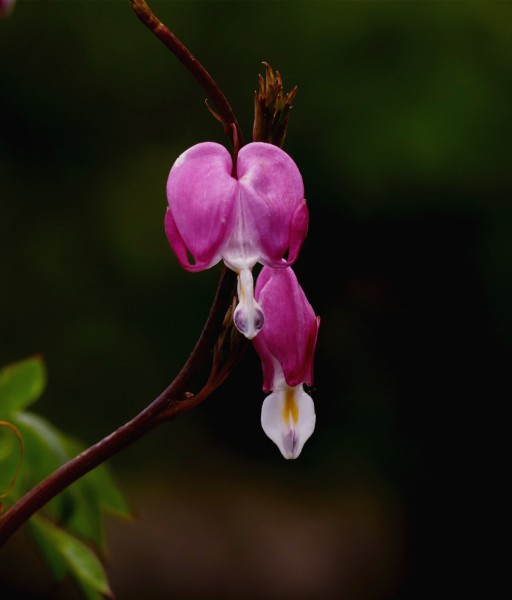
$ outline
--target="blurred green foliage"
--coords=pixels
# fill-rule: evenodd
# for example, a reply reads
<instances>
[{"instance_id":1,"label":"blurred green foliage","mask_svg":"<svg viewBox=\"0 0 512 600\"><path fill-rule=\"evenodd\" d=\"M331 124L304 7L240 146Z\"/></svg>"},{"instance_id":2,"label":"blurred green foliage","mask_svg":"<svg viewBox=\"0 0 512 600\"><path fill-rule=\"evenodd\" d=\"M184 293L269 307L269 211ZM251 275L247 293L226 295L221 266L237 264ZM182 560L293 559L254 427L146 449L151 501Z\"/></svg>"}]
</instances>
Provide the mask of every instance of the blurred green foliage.
<instances>
[{"instance_id":1,"label":"blurred green foliage","mask_svg":"<svg viewBox=\"0 0 512 600\"><path fill-rule=\"evenodd\" d=\"M108 511L125 517L129 516L127 505L103 465L58 495L38 514L29 521L29 529L54 577L61 580L69 573L83 592L83 597L91 599L101 598L110 592L104 569L95 553L87 544L93 544L99 552L106 551L102 520L103 512ZM72 438L58 430L45 419L25 410L29 406L37 400L45 388L46 372L41 357L34 357L8 366L0 371L0 490L3 500L2 510L7 509L38 483L83 450L83 446Z\"/></svg>"},{"instance_id":2,"label":"blurred green foliage","mask_svg":"<svg viewBox=\"0 0 512 600\"><path fill-rule=\"evenodd\" d=\"M260 429L260 368L252 352L231 380L197 412L147 437L114 462L139 499L149 478L158 485L187 489L204 477L204 502L208 503L209 474L223 471L227 502L239 485L270 490L293 490L293 508L309 516L325 498L337 498L363 481L398 533L385 554L396 558L386 586L370 565L344 598L392 598L392 588L412 597L444 572L456 580L457 569L452 560L466 531L467 487L481 476L483 462L474 441L483 435L482 415L492 415L512 333L510 267L512 258L511 159L512 46L510 39L512 4L499 2L330 2L322 1L152 2L155 12L189 46L223 88L248 139L252 125L252 94L264 59L282 73L286 89L299 85L285 146L303 173L311 218L310 232L296 270L309 298L322 319L316 373L317 430L297 465L282 462ZM55 424L92 443L138 412L168 383L190 351L206 317L218 273L215 269L193 276L181 271L163 235L166 175L177 156L193 144L207 139L225 143L220 127L203 107L204 93L159 42L138 22L125 2L19 1L11 17L0 22L0 295L1 362L43 351L51 374L49 398L40 411ZM384 499L389 492L398 500L392 511ZM345 581L335 568L334 583L344 590ZM265 590L270 599L281 589L276 585Z\"/></svg>"}]
</instances>

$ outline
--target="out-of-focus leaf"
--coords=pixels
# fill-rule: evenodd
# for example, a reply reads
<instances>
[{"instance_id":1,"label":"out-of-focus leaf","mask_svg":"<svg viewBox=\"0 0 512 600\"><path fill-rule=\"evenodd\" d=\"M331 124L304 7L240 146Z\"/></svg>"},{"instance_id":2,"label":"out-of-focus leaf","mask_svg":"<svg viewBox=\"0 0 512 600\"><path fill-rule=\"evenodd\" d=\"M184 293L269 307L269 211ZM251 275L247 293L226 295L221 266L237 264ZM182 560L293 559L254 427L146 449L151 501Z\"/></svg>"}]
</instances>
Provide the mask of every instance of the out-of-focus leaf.
<instances>
[{"instance_id":1,"label":"out-of-focus leaf","mask_svg":"<svg viewBox=\"0 0 512 600\"><path fill-rule=\"evenodd\" d=\"M45 508L45 513L63 527L80 538L96 544L99 549L105 550L105 543L102 522L102 510L107 510L121 516L129 516L129 510L120 492L115 485L105 466L101 466L69 487L50 502ZM84 446L70 437L60 432L43 418L29 412L13 414L13 422L18 426L26 444L26 457L21 473L26 490L36 484L83 450Z\"/></svg>"},{"instance_id":2,"label":"out-of-focus leaf","mask_svg":"<svg viewBox=\"0 0 512 600\"><path fill-rule=\"evenodd\" d=\"M18 429L11 423L0 420L0 499L5 498L11 494L15 486L20 470L25 449L24 442Z\"/></svg>"},{"instance_id":3,"label":"out-of-focus leaf","mask_svg":"<svg viewBox=\"0 0 512 600\"><path fill-rule=\"evenodd\" d=\"M113 479L107 465L103 464L95 469L82 478L70 488L80 485L88 489L101 508L122 517L130 517L131 513L123 496ZM77 455L84 450L83 445L75 440L71 440L68 436L67 441L67 446L68 452L72 455Z\"/></svg>"},{"instance_id":4,"label":"out-of-focus leaf","mask_svg":"<svg viewBox=\"0 0 512 600\"><path fill-rule=\"evenodd\" d=\"M25 441L26 447L27 468L30 468L32 477L37 480L45 477L61 465L68 460L64 436L52 425L48 421L41 417L29 412L24 412L13 415L12 421L19 429Z\"/></svg>"},{"instance_id":5,"label":"out-of-focus leaf","mask_svg":"<svg viewBox=\"0 0 512 600\"><path fill-rule=\"evenodd\" d=\"M12 474L15 472L19 454L19 445L13 433L8 429L0 426L0 494L7 488L12 478Z\"/></svg>"},{"instance_id":6,"label":"out-of-focus leaf","mask_svg":"<svg viewBox=\"0 0 512 600\"><path fill-rule=\"evenodd\" d=\"M105 466L98 468L69 487L47 505L45 512L60 525L79 537L94 543L100 548L104 549L104 540L102 522L102 510L107 510L121 516L129 516L129 510L120 492L115 485ZM22 473L28 488L43 479L67 461L78 454L84 449L82 445L59 431L43 418L28 412L16 414L13 418L25 439L27 448L25 465Z\"/></svg>"},{"instance_id":7,"label":"out-of-focus leaf","mask_svg":"<svg viewBox=\"0 0 512 600\"><path fill-rule=\"evenodd\" d=\"M6 416L12 413L25 408L37 400L43 391L46 384L46 371L41 357L36 356L12 364L5 367L0 371L0 416Z\"/></svg>"},{"instance_id":8,"label":"out-of-focus leaf","mask_svg":"<svg viewBox=\"0 0 512 600\"><path fill-rule=\"evenodd\" d=\"M61 521L61 525L75 535L89 542L96 544L98 548L104 550L105 544L102 522L102 516L100 507L94 495L80 480L63 493L69 500L69 510L65 516L65 520Z\"/></svg>"},{"instance_id":9,"label":"out-of-focus leaf","mask_svg":"<svg viewBox=\"0 0 512 600\"><path fill-rule=\"evenodd\" d=\"M13 423L18 427L25 442L25 459L20 474L24 489L29 489L57 469L70 458L66 450L65 437L56 428L43 418L30 412L15 413L12 417ZM46 506L45 511L58 521L62 520L71 509L71 503L67 494L60 494Z\"/></svg>"},{"instance_id":10,"label":"out-of-focus leaf","mask_svg":"<svg viewBox=\"0 0 512 600\"><path fill-rule=\"evenodd\" d=\"M41 514L31 519L30 529L53 576L59 580L68 574L73 577L84 598L91 600L100 600L110 593L103 567L94 552L84 543L91 543L102 553L106 552L102 518L103 511L109 511L123 517L130 516L126 502L113 480L106 466L102 465L67 488L45 506ZM25 457L21 467L20 474L4 503L4 509L14 503L20 496L86 448L81 442L61 432L44 418L23 409L36 399L44 387L45 371L40 359L35 358L7 367L0 372L0 424L4 413L8 432L0 431L0 494L9 487L18 465L20 443L12 433L18 431L25 449Z\"/></svg>"},{"instance_id":11,"label":"out-of-focus leaf","mask_svg":"<svg viewBox=\"0 0 512 600\"><path fill-rule=\"evenodd\" d=\"M53 572L61 577L68 572L77 582L87 598L96 599L106 595L110 597L111 593L103 566L92 550L72 535L40 516L35 516L31 521L31 527L43 553L52 565Z\"/></svg>"},{"instance_id":12,"label":"out-of-focus leaf","mask_svg":"<svg viewBox=\"0 0 512 600\"><path fill-rule=\"evenodd\" d=\"M97 499L102 508L120 517L131 518L132 514L124 497L120 490L112 478L110 471L106 465L102 465L83 478L83 482L94 490Z\"/></svg>"},{"instance_id":13,"label":"out-of-focus leaf","mask_svg":"<svg viewBox=\"0 0 512 600\"><path fill-rule=\"evenodd\" d=\"M67 566L58 549L54 536L48 534L47 520L37 515L31 518L29 522L30 531L54 579L59 580L64 578L68 570Z\"/></svg>"},{"instance_id":14,"label":"out-of-focus leaf","mask_svg":"<svg viewBox=\"0 0 512 600\"><path fill-rule=\"evenodd\" d=\"M84 539L95 543L101 550L105 550L105 546L102 522L102 511L108 511L123 517L129 517L130 513L127 505L120 491L113 481L106 465L102 465L83 477L68 488L64 493L69 496L72 506L71 510L62 524L74 534ZM65 435L64 442L67 453L70 457L75 456L84 450L84 446L79 442Z\"/></svg>"},{"instance_id":15,"label":"out-of-focus leaf","mask_svg":"<svg viewBox=\"0 0 512 600\"><path fill-rule=\"evenodd\" d=\"M85 600L103 600L105 596L104 594L101 594L89 587L83 585L82 586L78 580L77 584Z\"/></svg>"}]
</instances>

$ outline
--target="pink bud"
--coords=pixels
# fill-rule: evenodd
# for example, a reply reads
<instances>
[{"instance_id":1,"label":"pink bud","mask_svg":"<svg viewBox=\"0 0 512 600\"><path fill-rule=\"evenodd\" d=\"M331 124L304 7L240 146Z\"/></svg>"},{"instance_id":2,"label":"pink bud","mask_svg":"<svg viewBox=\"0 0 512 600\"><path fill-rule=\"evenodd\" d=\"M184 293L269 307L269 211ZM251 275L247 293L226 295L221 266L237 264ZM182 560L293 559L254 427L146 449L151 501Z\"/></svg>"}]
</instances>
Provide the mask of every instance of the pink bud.
<instances>
[{"instance_id":1,"label":"pink bud","mask_svg":"<svg viewBox=\"0 0 512 600\"><path fill-rule=\"evenodd\" d=\"M310 437L314 430L316 418L312 398L303 390L303 384L313 385L313 361L320 320L315 314L291 268L283 269L273 269L265 266L259 275L256 286L255 295L265 314L265 325L253 342L262 362L264 379L263 388L265 392L272 391L263 403L261 420L264 431L278 446L286 459L295 458L299 455L306 440Z\"/></svg>"},{"instance_id":2,"label":"pink bud","mask_svg":"<svg viewBox=\"0 0 512 600\"><path fill-rule=\"evenodd\" d=\"M271 391L274 386L275 371L274 366L276 360L280 366L287 384L292 387L305 383L311 387L313 380L313 361L320 319L316 316L301 287L292 269L274 269L266 267L261 271L256 284L255 296L265 312L265 327L253 343L262 361L264 374L263 391Z\"/></svg>"}]
</instances>

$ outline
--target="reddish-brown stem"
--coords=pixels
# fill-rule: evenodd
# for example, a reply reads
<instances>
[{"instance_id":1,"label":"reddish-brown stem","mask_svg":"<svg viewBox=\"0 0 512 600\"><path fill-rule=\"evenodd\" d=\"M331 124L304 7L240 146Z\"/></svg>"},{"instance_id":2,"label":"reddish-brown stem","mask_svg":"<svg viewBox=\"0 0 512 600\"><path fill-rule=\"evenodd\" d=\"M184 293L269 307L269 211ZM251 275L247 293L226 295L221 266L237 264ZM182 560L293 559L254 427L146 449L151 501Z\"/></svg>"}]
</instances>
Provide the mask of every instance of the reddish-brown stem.
<instances>
[{"instance_id":1,"label":"reddish-brown stem","mask_svg":"<svg viewBox=\"0 0 512 600\"><path fill-rule=\"evenodd\" d=\"M32 489L8 510L0 519L0 547L4 544L35 512L71 484L96 467L101 464L163 422L178 416L196 406L214 390L208 383L197 395L188 394L187 390L194 378L209 360L213 347L221 329L225 313L231 303L235 287L236 278L234 273L224 268L208 318L201 334L189 358L174 380L158 397L133 419L64 465Z\"/></svg>"},{"instance_id":2,"label":"reddish-brown stem","mask_svg":"<svg viewBox=\"0 0 512 600\"><path fill-rule=\"evenodd\" d=\"M232 109L225 96L215 81L202 65L182 43L154 14L144 0L130 0L130 4L138 17L152 32L180 61L198 82L214 104L224 128L226 134L232 143L236 154L239 147L243 146L243 135Z\"/></svg>"},{"instance_id":3,"label":"reddish-brown stem","mask_svg":"<svg viewBox=\"0 0 512 600\"><path fill-rule=\"evenodd\" d=\"M20 526L28 520L34 513L71 484L90 471L101 464L163 422L178 416L196 406L212 393L221 382L210 381L195 395L189 393L188 389L196 376L206 364L221 330L224 316L233 296L236 280L234 273L225 268L220 279L216 295L205 326L189 358L172 383L158 397L133 419L64 465L28 492L0 518L0 547L4 544ZM236 118L226 98L214 80L199 62L171 31L157 19L144 0L130 0L131 6L139 18L173 53L197 80L215 105L226 134L233 144L235 157L243 143L243 137Z\"/></svg>"}]
</instances>

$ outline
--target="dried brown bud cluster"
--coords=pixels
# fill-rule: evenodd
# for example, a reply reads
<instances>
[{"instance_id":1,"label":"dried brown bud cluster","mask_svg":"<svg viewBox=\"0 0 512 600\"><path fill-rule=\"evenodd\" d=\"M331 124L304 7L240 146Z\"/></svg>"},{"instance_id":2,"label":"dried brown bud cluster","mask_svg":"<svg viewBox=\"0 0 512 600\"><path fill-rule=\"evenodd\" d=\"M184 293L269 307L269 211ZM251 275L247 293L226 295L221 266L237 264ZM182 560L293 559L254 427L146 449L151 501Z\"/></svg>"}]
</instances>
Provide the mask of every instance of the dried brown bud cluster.
<instances>
[{"instance_id":1,"label":"dried brown bud cluster","mask_svg":"<svg viewBox=\"0 0 512 600\"><path fill-rule=\"evenodd\" d=\"M259 74L259 89L255 93L254 97L255 105L255 113L253 131L253 141L267 142L282 148L284 142L290 111L292 107L292 102L297 92L297 85L285 95L283 93L283 86L281 76L278 71L274 72L271 66L267 63L263 62L266 68L266 75L265 79Z\"/></svg>"}]
</instances>

